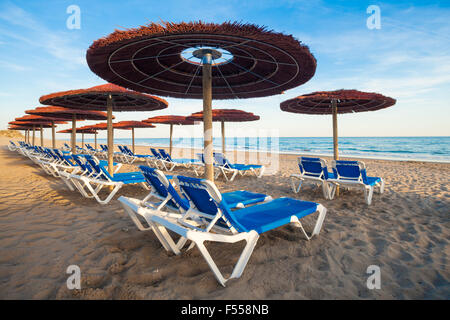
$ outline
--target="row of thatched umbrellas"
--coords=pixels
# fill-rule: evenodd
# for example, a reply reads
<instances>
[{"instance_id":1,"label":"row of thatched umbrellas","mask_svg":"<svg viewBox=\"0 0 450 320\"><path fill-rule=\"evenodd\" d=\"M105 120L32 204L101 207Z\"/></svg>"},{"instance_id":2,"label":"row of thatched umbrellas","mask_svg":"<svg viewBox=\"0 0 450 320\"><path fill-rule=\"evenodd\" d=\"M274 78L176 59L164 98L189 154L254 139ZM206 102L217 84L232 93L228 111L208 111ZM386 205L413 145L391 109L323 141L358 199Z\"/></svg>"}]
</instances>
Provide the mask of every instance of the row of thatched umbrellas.
<instances>
[{"instance_id":1,"label":"row of thatched umbrellas","mask_svg":"<svg viewBox=\"0 0 450 320\"><path fill-rule=\"evenodd\" d=\"M222 136L224 137L224 121L242 121L239 113L234 110L213 113L212 99L254 98L275 95L304 84L314 76L317 62L307 47L290 35L281 34L256 25L228 22L220 24L198 22L180 23L168 23L150 23L135 29L119 30L94 42L87 51L86 57L89 68L110 84L91 88L54 93L40 98L42 104L93 112L106 111L108 138L108 156L109 170L112 175L113 136L112 111L152 111L167 108L168 104L165 100L149 94L179 98L203 99L203 111L182 121L202 120L204 128L204 158L206 163L205 178L213 181L212 121L222 122ZM318 92L285 101L281 105L282 111L311 114L333 114L333 127L335 158L337 159L337 113L371 111L395 105L395 100L378 94L360 92L355 90L341 90L331 92ZM75 121L87 114L71 110L72 124L72 151L75 151ZM170 124L170 136L172 136L173 124L181 124L175 119L163 119L161 123ZM257 120L259 116L251 115L245 121ZM57 117L57 114L48 113L43 116Z\"/></svg>"}]
</instances>

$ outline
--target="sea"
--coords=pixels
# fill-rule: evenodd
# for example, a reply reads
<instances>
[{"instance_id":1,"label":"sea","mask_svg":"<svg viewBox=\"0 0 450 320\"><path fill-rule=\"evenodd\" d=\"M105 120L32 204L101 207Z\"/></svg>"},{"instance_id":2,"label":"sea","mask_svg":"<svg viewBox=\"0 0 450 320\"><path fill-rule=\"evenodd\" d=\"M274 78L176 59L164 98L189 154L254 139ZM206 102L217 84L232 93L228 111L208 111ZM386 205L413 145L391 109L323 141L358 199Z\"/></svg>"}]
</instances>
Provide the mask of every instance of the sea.
<instances>
[{"instance_id":1,"label":"sea","mask_svg":"<svg viewBox=\"0 0 450 320\"><path fill-rule=\"evenodd\" d=\"M350 157L395 160L406 160L441 162L450 162L450 136L443 137L339 137L339 157ZM332 137L232 137L226 139L226 151L241 150L306 155L333 156L333 142ZM198 148L203 148L203 138L173 138L173 147ZM169 146L169 138L135 138L135 146ZM214 150L221 150L222 138L213 138ZM117 138L113 141L117 144L131 144L131 138ZM98 143L106 143L106 139L99 139ZM93 142L93 139L85 139L86 142Z\"/></svg>"}]
</instances>

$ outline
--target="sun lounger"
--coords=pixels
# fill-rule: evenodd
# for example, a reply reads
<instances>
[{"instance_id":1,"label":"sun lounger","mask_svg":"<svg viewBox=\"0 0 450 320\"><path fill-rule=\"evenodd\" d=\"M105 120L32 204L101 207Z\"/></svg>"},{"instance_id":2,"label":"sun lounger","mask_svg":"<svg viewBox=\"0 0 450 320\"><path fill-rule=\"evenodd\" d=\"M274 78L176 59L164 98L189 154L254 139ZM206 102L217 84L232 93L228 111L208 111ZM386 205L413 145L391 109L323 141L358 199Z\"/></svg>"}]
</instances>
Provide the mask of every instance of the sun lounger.
<instances>
[{"instance_id":1,"label":"sun lounger","mask_svg":"<svg viewBox=\"0 0 450 320\"><path fill-rule=\"evenodd\" d=\"M103 166L91 155L84 155L85 159L95 172L94 176L71 175L71 180L76 186L82 195L88 198L94 198L101 204L107 204L120 189L123 185L134 184L141 184L146 189L148 189L145 184L145 180L141 172L116 173L112 176L108 173L107 169ZM112 186L113 188L105 198L106 199L101 199L99 193L103 188L105 186Z\"/></svg>"},{"instance_id":2,"label":"sun lounger","mask_svg":"<svg viewBox=\"0 0 450 320\"><path fill-rule=\"evenodd\" d=\"M326 208L317 203L298 200L290 198L282 198L232 211L224 197L212 182L202 179L179 176L173 177L183 193L195 209L191 214L186 214L179 218L174 218L157 214L147 215L147 219L153 228L157 231L165 249L179 254L182 246L188 240L192 241L190 248L196 246L213 272L218 282L224 286L229 279L240 277L252 253L260 234L291 223L296 226L300 227L307 239L319 234L326 214ZM215 263L205 246L204 241L228 243L235 243L243 240L247 243L229 278L224 277ZM299 220L304 217L315 213L319 214L313 230L309 236ZM168 229L181 237L176 245L167 231ZM128 205L125 198L121 198L122 204Z\"/></svg>"},{"instance_id":3,"label":"sun lounger","mask_svg":"<svg viewBox=\"0 0 450 320\"><path fill-rule=\"evenodd\" d=\"M327 180L331 183L330 195L330 199L334 198L336 187L341 186L348 188L355 188L363 190L366 203L370 205L372 201L373 194L375 186L378 186L380 194L384 192L385 181L380 177L368 177L364 163L359 161L346 161L338 160L332 162L332 166L334 177Z\"/></svg>"},{"instance_id":4,"label":"sun lounger","mask_svg":"<svg viewBox=\"0 0 450 320\"><path fill-rule=\"evenodd\" d=\"M8 149L11 151L15 151L20 147L18 146L14 143L14 142L10 140L8 145Z\"/></svg>"},{"instance_id":5,"label":"sun lounger","mask_svg":"<svg viewBox=\"0 0 450 320\"><path fill-rule=\"evenodd\" d=\"M328 172L327 164L326 164L325 160L319 158L305 157L298 157L297 160L300 173L298 174L291 174L290 179L291 186L295 194L299 192L303 182L307 181L312 183L321 185L323 193L325 199L329 199L329 191L330 193L329 183L326 181L330 178L334 178L334 174L332 172Z\"/></svg>"},{"instance_id":6,"label":"sun lounger","mask_svg":"<svg viewBox=\"0 0 450 320\"><path fill-rule=\"evenodd\" d=\"M127 198L130 201L134 203L133 210L127 212L140 230L148 230L148 228L144 228L137 220L136 214L145 216L146 208L150 209L148 214L154 214L158 212L163 215L168 214L162 210L179 213L179 215L186 214L190 214L190 210L195 210L195 206L192 206L186 198L178 193L170 181L174 176L164 175L160 170L144 166L139 166L151 191L143 200ZM249 192L243 190L239 190L222 194L231 209L240 208L257 203L266 202L273 199L265 194ZM155 199L153 202L149 199Z\"/></svg>"},{"instance_id":7,"label":"sun lounger","mask_svg":"<svg viewBox=\"0 0 450 320\"><path fill-rule=\"evenodd\" d=\"M264 166L260 165L248 164L250 165L242 164L233 164L221 153L214 153L215 166L220 170L217 173L215 179L222 173L227 181L233 181L237 174L244 175L248 172L252 172L259 179L263 174L265 170ZM227 174L231 174L231 177L228 177Z\"/></svg>"},{"instance_id":8,"label":"sun lounger","mask_svg":"<svg viewBox=\"0 0 450 320\"><path fill-rule=\"evenodd\" d=\"M169 154L163 149L159 149L159 154L160 154L162 158L171 163L176 163L176 165L179 165L189 168L194 165L198 165L199 163L200 162L196 159L192 159L184 158L175 159L171 158L170 154Z\"/></svg>"}]
</instances>

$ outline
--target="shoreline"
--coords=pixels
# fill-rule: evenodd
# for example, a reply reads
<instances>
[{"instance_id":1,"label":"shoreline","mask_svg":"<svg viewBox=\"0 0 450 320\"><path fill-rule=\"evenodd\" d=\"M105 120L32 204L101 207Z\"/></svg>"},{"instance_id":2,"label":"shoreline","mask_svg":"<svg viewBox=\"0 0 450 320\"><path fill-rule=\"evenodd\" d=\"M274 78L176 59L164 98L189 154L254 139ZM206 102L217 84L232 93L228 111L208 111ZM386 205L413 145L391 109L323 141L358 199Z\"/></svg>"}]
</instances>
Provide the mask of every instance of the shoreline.
<instances>
[{"instance_id":1,"label":"shoreline","mask_svg":"<svg viewBox=\"0 0 450 320\"><path fill-rule=\"evenodd\" d=\"M340 154L340 159L345 160L371 160L392 161L420 163L429 163L446 164L450 164L450 160L435 159L425 159L415 158L407 159L401 158L379 157L368 155L370 156L358 155L344 155ZM295 152L283 151L279 152L268 150L240 149L236 149L232 150L227 150L227 153L236 152L268 154L277 154L281 156L303 156L318 157L333 158L332 154L311 153L303 152ZM169 145L151 145L135 144L135 148L144 148L148 147L163 148L169 148ZM174 150L177 149L191 150L191 149L200 151L201 149L197 148L193 148L188 146L173 146ZM70 140L55 139L61 143L65 143L63 142L70 144ZM95 140L88 139L84 139L85 143L93 144ZM131 144L125 143L118 143L114 143L115 146L124 144L131 147ZM80 144L81 142L77 140L77 144ZM107 139L102 139L102 143ZM97 143L100 143L99 140L98 138ZM39 140L37 140L38 144L39 146ZM127 139L126 137L121 139ZM148 139L147 137L142 139ZM43 139L50 141L49 139Z\"/></svg>"}]
</instances>

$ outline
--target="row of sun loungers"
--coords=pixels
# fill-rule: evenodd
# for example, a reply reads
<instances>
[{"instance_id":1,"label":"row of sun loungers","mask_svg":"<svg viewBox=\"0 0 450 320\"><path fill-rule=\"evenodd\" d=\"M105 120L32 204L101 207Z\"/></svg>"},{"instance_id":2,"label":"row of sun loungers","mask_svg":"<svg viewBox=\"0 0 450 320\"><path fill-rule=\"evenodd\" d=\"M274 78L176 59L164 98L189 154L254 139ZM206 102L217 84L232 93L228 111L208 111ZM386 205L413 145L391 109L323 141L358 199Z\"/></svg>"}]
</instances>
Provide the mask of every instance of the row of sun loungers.
<instances>
[{"instance_id":1,"label":"row of sun loungers","mask_svg":"<svg viewBox=\"0 0 450 320\"><path fill-rule=\"evenodd\" d=\"M137 160L145 161L147 165L138 165L139 171L119 173L122 163L114 163L114 175L110 175L107 169L107 162L96 157L107 151L107 147L98 151L87 145L81 154L71 154L66 147L62 150L31 146L23 142L18 145L11 142L9 149L20 153L28 157L50 175L61 178L70 190L78 190L83 197L96 199L101 204L108 204L123 185L138 184L150 192L142 199L120 196L118 200L139 230L153 232L164 249L177 255L192 248L197 247L219 283L224 286L228 280L240 277L243 272L261 234L288 224L294 225L300 229L307 240L319 234L327 212L326 208L318 203L286 197L274 199L269 195L243 190L221 193L212 181L179 175L165 175L161 169L171 173L176 166L188 168L203 166L203 155L198 153L198 159L173 159L162 149L158 150L151 148L152 155L135 155L126 145L118 148L123 156L115 156L127 163L132 163ZM353 161L333 161L329 170L326 162L320 158L298 157L298 165L300 172L291 176L290 181L294 192L299 193L303 181L321 185L325 199L333 199L337 186L362 188L368 205L371 201L374 187L378 185L383 193L384 181L380 177L368 177L363 162ZM230 276L224 276L205 246L205 242L235 243L244 240L246 244ZM215 153L214 157L218 171L217 175L223 174L227 181L231 181L239 174L250 172L261 178L265 167L257 165L238 165L230 163L221 153ZM305 229L303 222L306 216L314 220L314 227ZM100 197L101 190L105 191L107 196Z\"/></svg>"},{"instance_id":2,"label":"row of sun loungers","mask_svg":"<svg viewBox=\"0 0 450 320\"><path fill-rule=\"evenodd\" d=\"M295 194L299 192L303 182L309 182L321 185L324 197L331 200L334 198L337 188L341 186L348 188L354 188L363 190L366 203L370 205L372 201L373 194L375 187L379 187L379 192L383 194L385 182L381 177L368 177L364 162L356 161L332 160L331 165L332 170L330 173L325 160L319 158L305 157L298 157L298 165L300 172L299 174L291 174L290 179L291 186Z\"/></svg>"}]
</instances>

